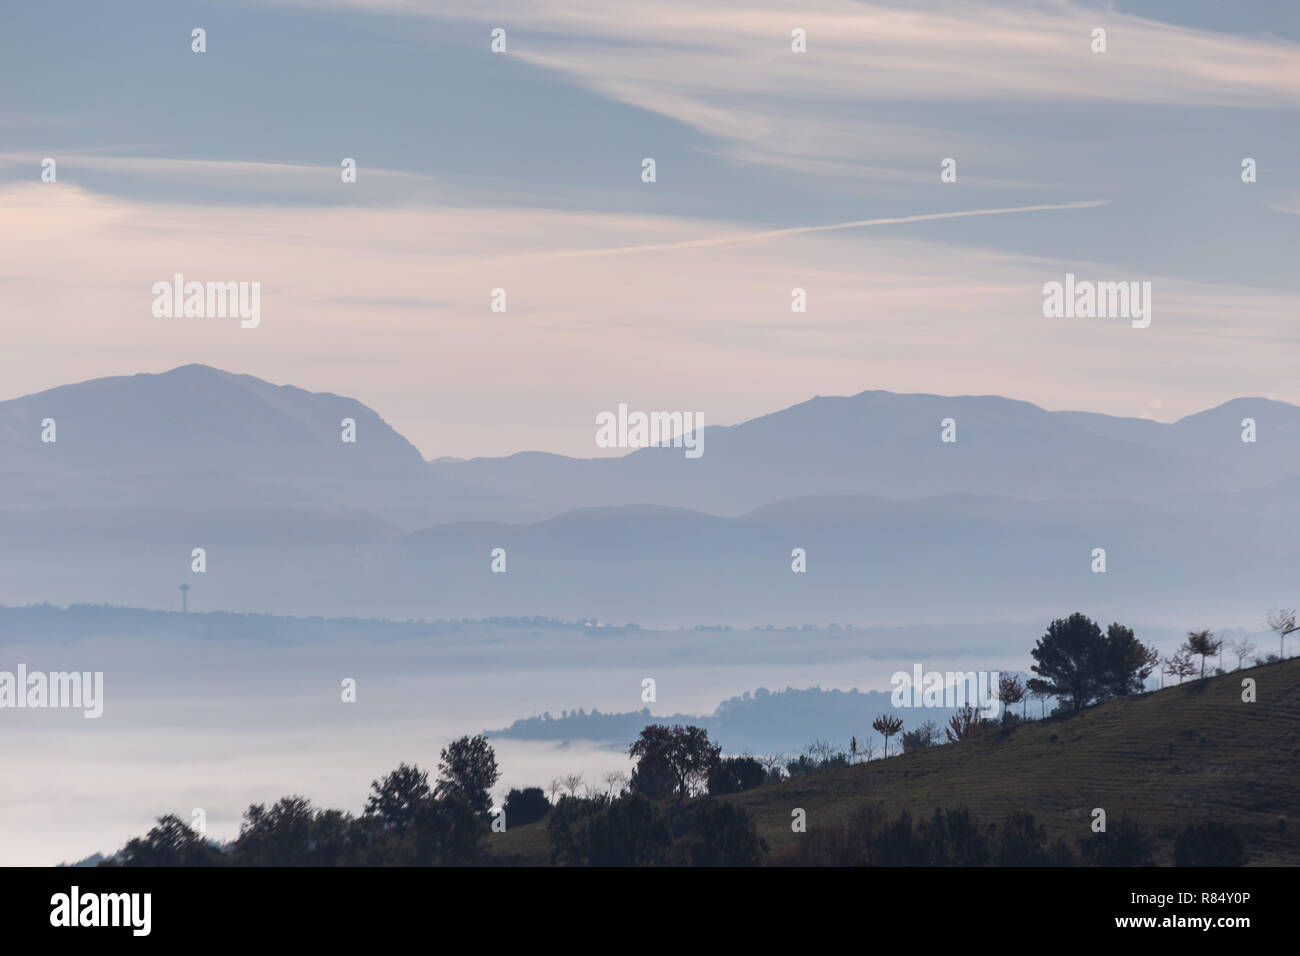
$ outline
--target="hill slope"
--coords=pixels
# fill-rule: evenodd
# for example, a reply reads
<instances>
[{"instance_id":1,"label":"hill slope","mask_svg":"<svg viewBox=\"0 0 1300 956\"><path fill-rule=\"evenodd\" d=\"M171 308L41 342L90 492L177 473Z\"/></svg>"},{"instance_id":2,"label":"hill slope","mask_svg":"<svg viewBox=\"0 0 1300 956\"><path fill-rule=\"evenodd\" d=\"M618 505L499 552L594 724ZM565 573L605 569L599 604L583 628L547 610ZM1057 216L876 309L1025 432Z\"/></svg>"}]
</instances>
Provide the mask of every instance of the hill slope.
<instances>
[{"instance_id":1,"label":"hill slope","mask_svg":"<svg viewBox=\"0 0 1300 956\"><path fill-rule=\"evenodd\" d=\"M840 823L865 802L882 802L891 816L905 810L925 817L937 807L968 807L983 823L999 823L1013 810L1031 811L1052 839L1059 837L1073 845L1089 836L1092 808L1103 807L1112 821L1125 814L1140 821L1157 836L1157 862L1171 863L1173 835L1189 824L1214 819L1241 832L1253 864L1297 865L1300 856L1300 657L1091 708L1074 718L1032 721L1005 732L996 730L966 742L806 776L727 797L752 812L774 858L801 838L790 830L791 809L804 808L810 830ZM489 845L499 856L544 863L547 846L544 823L516 829ZM1241 702L1241 680L1247 676L1257 681L1257 703Z\"/></svg>"}]
</instances>

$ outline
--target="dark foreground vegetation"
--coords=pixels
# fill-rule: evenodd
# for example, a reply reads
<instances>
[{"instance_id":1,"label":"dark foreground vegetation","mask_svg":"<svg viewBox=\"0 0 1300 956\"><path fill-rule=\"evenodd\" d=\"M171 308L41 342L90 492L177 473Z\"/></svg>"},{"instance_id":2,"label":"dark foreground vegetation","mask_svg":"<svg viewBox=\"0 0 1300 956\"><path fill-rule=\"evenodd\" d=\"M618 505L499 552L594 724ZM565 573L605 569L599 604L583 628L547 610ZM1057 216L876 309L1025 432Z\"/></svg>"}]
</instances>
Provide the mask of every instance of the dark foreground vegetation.
<instances>
[{"instance_id":1,"label":"dark foreground vegetation","mask_svg":"<svg viewBox=\"0 0 1300 956\"><path fill-rule=\"evenodd\" d=\"M490 796L499 776L494 752L484 737L464 737L442 749L436 780L406 763L373 783L361 815L316 807L298 795L248 807L238 837L225 846L206 840L177 816L167 816L100 866L372 866L443 865L746 866L762 864L830 866L1227 866L1300 863L1300 846L1292 819L1300 761L1300 658L1200 678L1150 694L1140 690L1158 658L1116 624L1105 633L1081 614L1054 623L1034 650L1036 678L1000 688L1006 709L997 721L960 713L950 721L943 744L935 726L904 736L900 755L858 763L856 740L846 753L824 744L791 761L724 755L705 730L691 726L646 725L628 751L635 764L630 778L610 779L604 792L579 790L579 776L549 786L509 790L498 808ZM1030 722L1010 709L1032 687L1059 700L1052 716ZM1200 631L1188 636L1203 663L1216 648ZM900 729L885 714L873 726L886 742Z\"/></svg>"}]
</instances>

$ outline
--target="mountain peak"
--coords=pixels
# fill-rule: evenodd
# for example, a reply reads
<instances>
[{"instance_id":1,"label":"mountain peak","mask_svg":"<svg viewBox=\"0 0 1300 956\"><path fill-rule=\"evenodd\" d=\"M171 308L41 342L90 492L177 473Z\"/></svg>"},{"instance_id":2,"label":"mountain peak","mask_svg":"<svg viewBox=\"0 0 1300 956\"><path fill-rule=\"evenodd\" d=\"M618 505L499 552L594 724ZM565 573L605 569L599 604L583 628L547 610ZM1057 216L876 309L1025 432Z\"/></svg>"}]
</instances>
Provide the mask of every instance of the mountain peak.
<instances>
[{"instance_id":1,"label":"mountain peak","mask_svg":"<svg viewBox=\"0 0 1300 956\"><path fill-rule=\"evenodd\" d=\"M249 478L272 479L423 473L424 461L419 452L372 410L355 399L272 384L254 376L194 363L161 372L99 378L0 402L0 438L7 452L0 470L58 474L129 474L221 471ZM41 421L55 421L56 442L43 443ZM356 442L343 441L343 419L356 422Z\"/></svg>"}]
</instances>

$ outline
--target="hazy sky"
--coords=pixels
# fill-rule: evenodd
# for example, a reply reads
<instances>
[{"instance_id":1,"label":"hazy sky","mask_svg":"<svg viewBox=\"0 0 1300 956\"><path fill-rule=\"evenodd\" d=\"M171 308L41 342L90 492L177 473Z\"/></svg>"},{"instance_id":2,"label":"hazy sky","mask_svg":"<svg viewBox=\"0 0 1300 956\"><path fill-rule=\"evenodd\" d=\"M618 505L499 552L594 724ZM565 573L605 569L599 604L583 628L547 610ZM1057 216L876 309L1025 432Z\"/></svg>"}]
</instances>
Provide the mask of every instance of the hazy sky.
<instances>
[{"instance_id":1,"label":"hazy sky","mask_svg":"<svg viewBox=\"0 0 1300 956\"><path fill-rule=\"evenodd\" d=\"M869 389L1006 395L1043 404L1170 420L1240 394L1300 401L1300 4L1293 2L854 2L507 0L489 5L362 0L332 3L83 2L3 5L0 23L0 400L86 378L202 363L364 400L431 457L539 449L594 456L595 414L618 407L699 411L708 425L738 422L811 397ZM1087 280L1152 282L1153 320L1146 330L1112 319L1044 319L1042 285L1069 272ZM261 327L243 330L235 319L153 317L151 286L178 273L190 279L261 282ZM340 182L342 158L357 159L358 182ZM791 312L792 288L806 288L808 312ZM57 183L41 182L42 158L57 160ZM506 29L507 53L489 51L494 27ZM506 289L507 312L489 311L492 289ZM192 28L206 29L207 53L191 52ZM1256 159L1258 182L1242 183L1242 158ZM792 29L807 30L807 53L791 52ZM641 182L642 158L655 158L657 182ZM956 159L957 182L939 181L944 158ZM1106 29L1107 52L1091 51L1095 27Z\"/></svg>"}]
</instances>

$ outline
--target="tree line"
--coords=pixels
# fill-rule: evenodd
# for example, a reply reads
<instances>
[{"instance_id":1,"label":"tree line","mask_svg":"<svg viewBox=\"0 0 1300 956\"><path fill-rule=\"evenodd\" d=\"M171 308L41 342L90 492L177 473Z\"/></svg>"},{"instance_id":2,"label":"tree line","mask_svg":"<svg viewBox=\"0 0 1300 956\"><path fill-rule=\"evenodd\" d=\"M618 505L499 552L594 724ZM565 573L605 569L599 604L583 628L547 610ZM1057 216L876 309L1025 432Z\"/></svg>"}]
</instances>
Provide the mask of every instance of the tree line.
<instances>
[{"instance_id":1,"label":"tree line","mask_svg":"<svg viewBox=\"0 0 1300 956\"><path fill-rule=\"evenodd\" d=\"M607 774L604 789L590 787L580 796L581 774L552 782L548 793L538 786L510 790L497 810L490 794L500 777L494 752L484 736L462 737L442 749L434 782L418 766L405 764L373 782L361 815L317 807L297 794L246 809L237 838L223 846L207 839L174 814L159 817L155 826L100 866L207 866L466 865L487 862L483 842L490 832L546 821L551 863L566 865L754 865L769 851L749 813L735 802L713 799L871 758L874 748L853 738L846 753L821 740L797 758L725 756L703 727L649 723L630 746L631 775ZM879 806L865 804L843 824L816 829L776 863L865 865L1145 865L1151 858L1151 840L1137 824L1122 818L1105 834L1077 845L1048 844L1031 814L1011 814L1000 825L980 824L964 809L937 809L932 817L914 821L906 812L890 821ZM1058 716L1070 716L1096 703L1141 693L1161 658L1127 627L1113 622L1105 631L1081 612L1053 621L1031 651L1033 678L1001 674L998 690L1003 724L1023 719L1027 697L1056 698ZM1239 836L1215 823L1192 826L1178 836L1174 857L1192 866L1210 860L1229 866L1244 858ZM940 729L932 720L904 733L901 718L885 713L872 722L888 757L891 738L900 734L903 753L941 744ZM959 710L941 731L949 744L968 738L992 724L970 705ZM1223 644L1209 631L1190 632L1177 657L1201 657L1200 675ZM1271 621L1283 638L1296 630L1294 612L1283 612Z\"/></svg>"}]
</instances>

